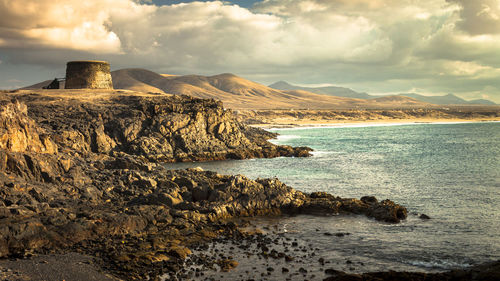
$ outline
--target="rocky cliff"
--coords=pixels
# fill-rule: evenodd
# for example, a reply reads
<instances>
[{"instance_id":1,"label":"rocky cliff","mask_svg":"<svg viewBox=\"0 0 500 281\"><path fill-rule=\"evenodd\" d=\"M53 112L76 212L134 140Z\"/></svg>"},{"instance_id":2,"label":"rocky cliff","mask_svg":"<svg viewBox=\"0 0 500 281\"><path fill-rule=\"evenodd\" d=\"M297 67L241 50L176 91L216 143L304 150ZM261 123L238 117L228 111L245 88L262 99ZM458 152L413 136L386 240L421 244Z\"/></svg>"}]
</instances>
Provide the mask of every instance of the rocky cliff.
<instances>
[{"instance_id":1,"label":"rocky cliff","mask_svg":"<svg viewBox=\"0 0 500 281\"><path fill-rule=\"evenodd\" d=\"M131 280L150 278L154 279L163 273L176 271L190 253L189 246L223 235L230 237L245 235L236 224L226 220L249 216L290 213L327 214L348 213L363 214L386 222L396 222L406 217L406 209L388 200L378 201L372 197L358 199L344 199L324 193L306 194L295 190L276 179L251 180L242 176L231 176L195 169L178 171L165 169L158 161L182 161L256 157L293 156L308 156L309 149L273 145L266 140L274 135L261 130L248 128L234 121L231 112L224 110L220 102L190 98L127 93L113 94L74 92L34 94L26 92L4 94L1 99L0 122L0 257L20 257L40 253L81 252L96 257L106 269Z\"/></svg>"},{"instance_id":2,"label":"rocky cliff","mask_svg":"<svg viewBox=\"0 0 500 281\"><path fill-rule=\"evenodd\" d=\"M260 157L297 156L308 156L308 148L292 148L288 146L276 146L266 141L275 136L265 131L246 127L234 121L232 111L224 109L221 102L213 100L205 100L184 96L118 94L112 95L95 92L91 99L81 99L78 91L69 95L34 94L27 92L8 94L4 98L15 99L21 107L28 107L29 115L41 128L53 136L53 140L62 151L73 151L82 155L93 153L111 155L118 153L125 153L140 156L150 160L167 162L184 161L198 161Z\"/></svg>"},{"instance_id":3,"label":"rocky cliff","mask_svg":"<svg viewBox=\"0 0 500 281\"><path fill-rule=\"evenodd\" d=\"M32 119L27 116L27 106L16 101L12 102L4 101L0 101L0 127L0 149L5 151L18 152L28 152L50 153L52 154L57 152L57 147L44 130L41 130Z\"/></svg>"}]
</instances>

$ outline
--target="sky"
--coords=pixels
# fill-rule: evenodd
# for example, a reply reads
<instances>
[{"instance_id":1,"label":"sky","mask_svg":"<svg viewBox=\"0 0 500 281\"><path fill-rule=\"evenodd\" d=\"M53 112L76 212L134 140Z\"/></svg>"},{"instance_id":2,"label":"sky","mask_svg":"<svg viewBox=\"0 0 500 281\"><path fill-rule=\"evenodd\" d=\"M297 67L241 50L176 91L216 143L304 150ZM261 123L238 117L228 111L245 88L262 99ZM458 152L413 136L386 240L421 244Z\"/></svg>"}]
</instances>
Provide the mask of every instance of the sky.
<instances>
[{"instance_id":1,"label":"sky","mask_svg":"<svg viewBox=\"0 0 500 281\"><path fill-rule=\"evenodd\" d=\"M487 98L500 104L500 0L245 0L221 1L134 0L0 0L0 89L11 89L58 77L64 77L66 61L95 59L110 61L112 70L139 67L160 73L213 75L221 73L232 73L266 85L281 80L300 85L336 85L374 94L418 93L426 95L441 95L452 93L467 99Z\"/></svg>"}]
</instances>

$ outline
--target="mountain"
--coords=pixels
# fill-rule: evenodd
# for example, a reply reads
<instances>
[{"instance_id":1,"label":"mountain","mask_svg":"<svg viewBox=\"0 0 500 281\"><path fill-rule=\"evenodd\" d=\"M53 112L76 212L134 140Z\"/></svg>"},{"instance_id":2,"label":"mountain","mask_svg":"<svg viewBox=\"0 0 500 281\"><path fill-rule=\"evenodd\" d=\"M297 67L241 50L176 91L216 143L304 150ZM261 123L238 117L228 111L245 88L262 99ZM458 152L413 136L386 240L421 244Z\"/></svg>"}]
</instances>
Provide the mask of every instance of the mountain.
<instances>
[{"instance_id":1,"label":"mountain","mask_svg":"<svg viewBox=\"0 0 500 281\"><path fill-rule=\"evenodd\" d=\"M365 107L424 106L429 105L408 97L399 96L392 100L381 98L369 100L336 96L314 93L301 89L280 90L257 83L229 73L220 74L212 76L190 75L181 76L160 74L143 69L123 69L112 72L114 87L118 89L141 90L155 90L159 92L178 95L184 94L201 98L213 98L223 101L226 107L237 109L303 109L307 108L314 109L349 108ZM354 91L338 87L345 92Z\"/></svg>"},{"instance_id":2,"label":"mountain","mask_svg":"<svg viewBox=\"0 0 500 281\"><path fill-rule=\"evenodd\" d=\"M404 93L399 95L381 96L376 96L358 92L348 88L332 86L322 87L303 87L290 84L283 80L267 86L227 73L212 76L190 75L183 76L166 74L160 74L144 69L132 68L117 70L111 73L115 89L123 89L148 93L158 93L180 95L188 95L201 98L211 98L223 101L226 107L238 109L307 109L356 108L378 107L382 108L399 107L420 107L433 105L497 105L493 102L485 99L479 99L467 101L452 94L441 96L428 96L412 93ZM49 84L53 80L48 80L20 89L39 89Z\"/></svg>"},{"instance_id":3,"label":"mountain","mask_svg":"<svg viewBox=\"0 0 500 281\"><path fill-rule=\"evenodd\" d=\"M483 99L476 99L468 101L469 104L474 104L491 105L496 105L498 104L494 102L489 100Z\"/></svg>"},{"instance_id":4,"label":"mountain","mask_svg":"<svg viewBox=\"0 0 500 281\"><path fill-rule=\"evenodd\" d=\"M366 93L360 93L348 88L332 86L324 87L303 87L290 84L285 81L279 81L272 84L268 87L281 90L301 90L319 94L362 99L372 99L377 97ZM493 102L485 99L478 99L467 101L452 94L450 94L443 96L428 96L412 93L403 93L398 96L410 97L422 102L440 105L451 105L472 104L493 105L497 104Z\"/></svg>"},{"instance_id":5,"label":"mountain","mask_svg":"<svg viewBox=\"0 0 500 281\"><path fill-rule=\"evenodd\" d=\"M112 75L113 87L116 89L127 89L136 91L147 92L163 92L160 88L155 87L164 77L154 72L143 69L126 69L118 72L114 71L110 74Z\"/></svg>"},{"instance_id":6,"label":"mountain","mask_svg":"<svg viewBox=\"0 0 500 281\"><path fill-rule=\"evenodd\" d=\"M363 99L370 99L375 97L365 93L360 93L348 88L332 86L320 87L304 87L292 85L284 81L279 81L268 86L271 88L282 90L301 90L319 94L329 95L334 96L354 98Z\"/></svg>"},{"instance_id":7,"label":"mountain","mask_svg":"<svg viewBox=\"0 0 500 281\"><path fill-rule=\"evenodd\" d=\"M145 69L133 68L117 70L111 73L115 89L122 89L148 93L157 93L179 95L187 95L201 98L221 100L226 108L239 109L340 109L363 108L424 107L430 104L417 101L410 97L396 96L392 98L381 97L368 100L364 99L343 97L314 93L300 89L284 90L275 89L243 78L230 73L226 73L212 76L190 75L180 76L176 75L160 74ZM40 88L46 83L41 83L30 86L30 88Z\"/></svg>"},{"instance_id":8,"label":"mountain","mask_svg":"<svg viewBox=\"0 0 500 281\"><path fill-rule=\"evenodd\" d=\"M212 76L190 75L181 76L167 75L162 75L143 69L124 69L112 72L114 87L118 89L140 90L141 89L156 89L160 92L178 95L188 95L201 98L212 98L223 101L226 107L233 108L314 108L349 107L355 105L356 101L348 99L336 97L332 97L297 91L282 91L270 88L264 85L259 84L228 73Z\"/></svg>"},{"instance_id":9,"label":"mountain","mask_svg":"<svg viewBox=\"0 0 500 281\"><path fill-rule=\"evenodd\" d=\"M450 105L455 104L453 105L464 104L473 104L492 105L497 104L488 100L483 99L479 99L467 101L463 99L452 94L448 94L443 96L426 96L418 94L412 93L404 93L400 95L414 98L421 101L435 104L440 105Z\"/></svg>"}]
</instances>

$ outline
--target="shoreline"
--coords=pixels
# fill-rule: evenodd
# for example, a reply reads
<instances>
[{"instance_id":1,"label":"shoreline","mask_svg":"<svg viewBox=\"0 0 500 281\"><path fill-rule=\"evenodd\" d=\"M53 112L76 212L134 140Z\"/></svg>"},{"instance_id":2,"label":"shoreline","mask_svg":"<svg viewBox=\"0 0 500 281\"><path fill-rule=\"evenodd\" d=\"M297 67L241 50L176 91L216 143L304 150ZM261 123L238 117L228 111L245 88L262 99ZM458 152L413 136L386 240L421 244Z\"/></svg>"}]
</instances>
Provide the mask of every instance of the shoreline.
<instances>
[{"instance_id":1,"label":"shoreline","mask_svg":"<svg viewBox=\"0 0 500 281\"><path fill-rule=\"evenodd\" d=\"M275 145L267 141L277 134L242 125L234 120L231 111L226 111L219 101L197 99L185 96L179 97L128 95L101 95L96 92L95 99L87 100L84 92L57 98L49 95L8 93L1 100L0 131L4 137L0 139L0 183L3 187L0 208L0 260L22 258L26 262L38 255L57 255L72 252L93 258L95 264L105 272L127 280L156 280L165 273L176 273L182 271L188 257L196 258L193 264L210 268L215 266L234 267L235 262L228 257L221 261L216 255L208 264L205 257L192 257L192 249L220 237L226 241L237 241L253 235L240 230L242 225L228 220L241 218L285 214L358 214L389 223L397 223L408 217L406 208L389 200L378 201L375 197L365 196L360 199L342 198L322 192L308 194L298 191L274 178L252 180L240 175L224 175L199 169L167 170L159 163L173 161L241 159L288 156L309 157L310 148ZM182 281L189 272L183 271L179 276Z\"/></svg>"},{"instance_id":2,"label":"shoreline","mask_svg":"<svg viewBox=\"0 0 500 281\"><path fill-rule=\"evenodd\" d=\"M4 227L0 234L0 261L5 262L5 272L0 262L0 273L9 273L10 260L14 259L15 265L35 263L45 265L54 257L53 269L61 270L61 259L68 264L72 261L65 255L70 253L76 263L75 271L89 270L90 274L103 273L126 280L157 280L166 274L175 274L175 280L184 280L197 271L186 271L186 262L191 262L202 273L217 267L230 270L239 264L231 255L222 256L215 252L211 255L192 253L197 248L204 252L211 241L218 239L224 243L247 241L258 243L257 255L282 262L299 261L301 256L309 254L319 263L314 249L286 240L277 241L285 248L272 250L277 240L244 230L248 222L259 216L308 214L316 216L341 215L363 215L381 222L395 224L407 218L407 208L387 199L380 201L372 196L364 196L359 199L342 198L323 192L306 193L296 190L274 178L252 180L240 175L224 175L197 168L182 170L167 170L159 163L171 161L185 161L258 158L284 156L307 157L310 151L307 147L277 146L267 141L275 134L236 123L230 110L226 111L220 102L183 97L147 96L132 94L112 96L96 93L90 100L85 92L63 96L11 93L4 97L0 116L4 138L0 141L0 182L3 186L3 195L0 201L0 222ZM350 234L329 232L322 235L337 239ZM346 273L324 267L320 272L330 275ZM301 278L307 271L299 270L288 274ZM264 274L271 271L267 265L256 268ZM49 279L56 279L58 272L48 272Z\"/></svg>"},{"instance_id":3,"label":"shoreline","mask_svg":"<svg viewBox=\"0 0 500 281\"><path fill-rule=\"evenodd\" d=\"M344 126L382 124L442 123L469 122L500 121L500 106L498 107L454 107L432 108L408 109L346 109L316 110L312 109L296 110L267 110L239 111L235 114L238 120L244 124L256 127L267 128L314 127L337 126Z\"/></svg>"},{"instance_id":4,"label":"shoreline","mask_svg":"<svg viewBox=\"0 0 500 281\"><path fill-rule=\"evenodd\" d=\"M333 258L328 258L318 252L318 244L313 244L307 239L297 238L284 230L280 221L292 216L283 214L278 216L272 215L231 219L226 223L234 232L230 237L221 236L202 242L189 245L192 253L186 256L183 262L178 264L168 271L156 276L155 280L287 280L295 281L304 280L356 280L406 280L410 281L439 280L498 280L500 276L500 260L474 264L464 267L452 267L448 269L438 269L430 267L425 269L399 270L390 269L376 270L364 260L340 254ZM77 248L63 253L37 254L22 258L0 259L0 280L29 280L36 281L51 280L112 281L141 280L139 276L127 276L113 271L109 264L92 255L79 253ZM331 237L333 243L340 243L352 236L356 236L356 232L329 232L322 229L315 230L321 237ZM408 268L413 266L407 263Z\"/></svg>"},{"instance_id":5,"label":"shoreline","mask_svg":"<svg viewBox=\"0 0 500 281\"><path fill-rule=\"evenodd\" d=\"M411 125L434 124L451 124L474 123L495 123L500 122L500 118L492 119L487 119L481 118L469 120L470 119L426 119L403 119L381 120L333 120L324 122L324 120L315 122L310 120L287 122L278 122L270 124L251 124L248 126L269 130L299 129L328 128L366 127L391 126Z\"/></svg>"}]
</instances>

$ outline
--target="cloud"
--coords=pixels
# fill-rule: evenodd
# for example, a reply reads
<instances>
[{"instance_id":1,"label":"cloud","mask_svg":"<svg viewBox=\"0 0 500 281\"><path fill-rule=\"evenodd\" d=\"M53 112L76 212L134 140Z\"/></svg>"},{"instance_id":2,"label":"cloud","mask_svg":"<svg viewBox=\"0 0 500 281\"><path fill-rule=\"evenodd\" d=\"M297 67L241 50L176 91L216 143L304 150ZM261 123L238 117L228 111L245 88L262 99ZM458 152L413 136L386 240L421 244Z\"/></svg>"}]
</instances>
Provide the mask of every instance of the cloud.
<instances>
[{"instance_id":1,"label":"cloud","mask_svg":"<svg viewBox=\"0 0 500 281\"><path fill-rule=\"evenodd\" d=\"M467 33L456 29L455 23L449 23L442 26L440 29L426 37L419 46L414 49L414 54L423 60L430 61L439 61L462 62L468 63L472 62L493 68L494 69L500 68L500 34L471 35Z\"/></svg>"},{"instance_id":2,"label":"cloud","mask_svg":"<svg viewBox=\"0 0 500 281\"><path fill-rule=\"evenodd\" d=\"M8 79L10 80L6 80L6 82L13 83L18 83L23 82L23 81L16 79Z\"/></svg>"},{"instance_id":3,"label":"cloud","mask_svg":"<svg viewBox=\"0 0 500 281\"><path fill-rule=\"evenodd\" d=\"M150 1L128 0L49 0L0 0L0 59L9 64L39 65L63 68L66 61L76 59L108 59L114 68L129 67L144 67L158 72L184 74L190 73L209 74L232 72L267 84L282 79L297 83L333 83L368 92L403 92L415 88L427 92L443 93L465 91L479 95L486 86L490 97L500 97L500 75L500 33L498 27L498 0L467 1L459 0L267 0L256 3L250 10L224 1L196 2L157 6Z\"/></svg>"},{"instance_id":4,"label":"cloud","mask_svg":"<svg viewBox=\"0 0 500 281\"><path fill-rule=\"evenodd\" d=\"M0 4L0 47L9 48L51 48L79 50L102 53L115 53L120 51L121 43L117 35L110 28L110 18L115 14L123 12L132 17L131 20L151 10L151 6L141 5L129 0L92 0L84 1L76 0L58 1L36 0L2 0Z\"/></svg>"},{"instance_id":5,"label":"cloud","mask_svg":"<svg viewBox=\"0 0 500 281\"><path fill-rule=\"evenodd\" d=\"M159 58L165 63L199 68L230 67L244 68L248 65L264 65L287 66L298 64L315 64L334 61L357 62L371 62L383 60L391 51L391 41L381 33L373 23L362 17L353 18L339 14L328 15L322 22L312 22L307 18L296 17L287 19L277 15L245 9L235 5L229 5L222 2L195 2L193 3L158 7L152 14L138 21L131 21L127 18L112 17L113 24L112 29L120 38L124 52L136 55L143 55L146 61L148 56ZM310 10L316 9L306 6Z\"/></svg>"},{"instance_id":6,"label":"cloud","mask_svg":"<svg viewBox=\"0 0 500 281\"><path fill-rule=\"evenodd\" d=\"M100 54L123 54L133 59L153 63L160 61L185 67L234 66L242 67L249 64L277 65L310 64L321 62L376 62L389 57L393 44L371 20L361 16L347 16L340 13L321 13L325 7L322 3L311 1L298 3L298 8L309 13L318 13L318 19L313 21L308 17L295 16L286 20L282 15L250 10L218 1L212 2L197 2L162 6L146 5L136 1L125 0L85 1L67 0L62 3L44 0L19 1L7 0L0 3L0 47L32 49L62 49Z\"/></svg>"},{"instance_id":7,"label":"cloud","mask_svg":"<svg viewBox=\"0 0 500 281\"><path fill-rule=\"evenodd\" d=\"M472 35L495 34L500 34L500 4L498 0L446 0L451 3L455 3L460 6L460 10L458 12L460 19L457 23L459 28Z\"/></svg>"}]
</instances>

